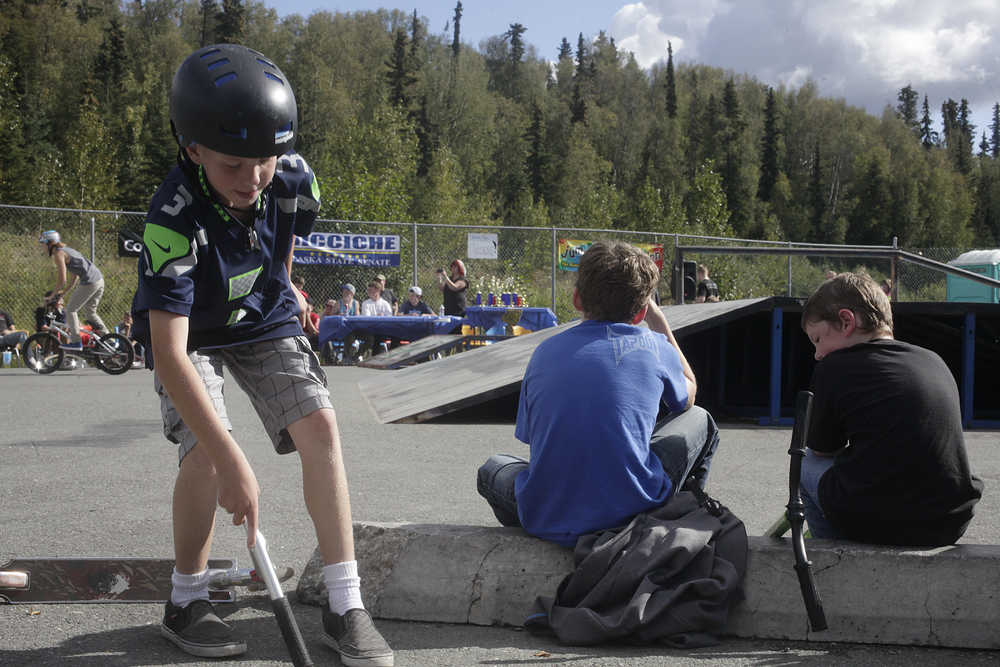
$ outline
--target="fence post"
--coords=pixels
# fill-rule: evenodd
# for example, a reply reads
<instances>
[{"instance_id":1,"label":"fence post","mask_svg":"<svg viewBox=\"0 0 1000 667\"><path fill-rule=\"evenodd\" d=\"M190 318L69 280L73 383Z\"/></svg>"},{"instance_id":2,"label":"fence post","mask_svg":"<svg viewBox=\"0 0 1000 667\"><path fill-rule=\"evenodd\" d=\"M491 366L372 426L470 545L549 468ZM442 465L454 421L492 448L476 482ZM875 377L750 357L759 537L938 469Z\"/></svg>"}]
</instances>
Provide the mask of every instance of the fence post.
<instances>
[{"instance_id":1,"label":"fence post","mask_svg":"<svg viewBox=\"0 0 1000 667\"><path fill-rule=\"evenodd\" d=\"M413 276L412 285L419 285L418 278L418 229L415 221L412 225L413 230L412 234L413 238L413 247L412 251L413 259Z\"/></svg>"},{"instance_id":2,"label":"fence post","mask_svg":"<svg viewBox=\"0 0 1000 667\"><path fill-rule=\"evenodd\" d=\"M551 283L551 308L554 313L556 310L556 274L558 262L558 243L556 231L556 228L552 227L552 260Z\"/></svg>"},{"instance_id":3,"label":"fence post","mask_svg":"<svg viewBox=\"0 0 1000 667\"><path fill-rule=\"evenodd\" d=\"M90 259L91 263L95 263L96 233L95 217L91 215L90 222Z\"/></svg>"},{"instance_id":4,"label":"fence post","mask_svg":"<svg viewBox=\"0 0 1000 667\"><path fill-rule=\"evenodd\" d=\"M792 256L793 255L789 254L787 260L787 291L786 295L791 298L792 294ZM788 244L789 249L793 246L790 240Z\"/></svg>"}]
</instances>

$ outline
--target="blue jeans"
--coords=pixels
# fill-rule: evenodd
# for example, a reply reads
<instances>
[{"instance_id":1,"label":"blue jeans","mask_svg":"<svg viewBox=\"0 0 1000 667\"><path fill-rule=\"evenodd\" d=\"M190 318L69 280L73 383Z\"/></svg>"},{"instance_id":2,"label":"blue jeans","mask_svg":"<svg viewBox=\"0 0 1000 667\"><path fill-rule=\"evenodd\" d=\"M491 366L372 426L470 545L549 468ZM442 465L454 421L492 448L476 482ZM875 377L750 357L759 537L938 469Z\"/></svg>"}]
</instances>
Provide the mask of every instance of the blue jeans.
<instances>
[{"instance_id":1,"label":"blue jeans","mask_svg":"<svg viewBox=\"0 0 1000 667\"><path fill-rule=\"evenodd\" d=\"M650 448L659 459L672 483L674 492L680 489L689 476L700 488L704 489L712 459L717 448L719 440L718 428L711 415L701 407L694 406L688 410L661 420L656 425L650 440ZM515 493L515 479L520 472L528 467L528 462L520 457L504 454L491 456L479 469L477 475L477 489L490 505L502 526L520 526Z\"/></svg>"},{"instance_id":2,"label":"blue jeans","mask_svg":"<svg viewBox=\"0 0 1000 667\"><path fill-rule=\"evenodd\" d=\"M834 457L819 456L811 450L807 449L806 455L802 461L800 481L800 491L804 505L805 518L813 538L822 539L839 539L843 537L830 523L826 518L820 505L818 488L820 480L824 473L832 467L834 462Z\"/></svg>"}]
</instances>

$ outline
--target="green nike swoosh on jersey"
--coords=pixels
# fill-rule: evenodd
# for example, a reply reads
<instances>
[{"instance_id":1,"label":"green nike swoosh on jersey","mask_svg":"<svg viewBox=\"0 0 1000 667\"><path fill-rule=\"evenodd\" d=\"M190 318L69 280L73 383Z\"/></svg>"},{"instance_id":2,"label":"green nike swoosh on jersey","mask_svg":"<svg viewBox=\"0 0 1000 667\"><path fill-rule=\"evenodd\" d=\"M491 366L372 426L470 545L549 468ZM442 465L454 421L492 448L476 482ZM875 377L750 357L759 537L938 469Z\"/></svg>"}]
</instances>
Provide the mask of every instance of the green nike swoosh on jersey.
<instances>
[{"instance_id":1,"label":"green nike swoosh on jersey","mask_svg":"<svg viewBox=\"0 0 1000 667\"><path fill-rule=\"evenodd\" d=\"M190 239L171 229L151 223L147 223L143 235L143 240L149 254L151 271L158 274L164 266L171 261L188 255L190 251Z\"/></svg>"}]
</instances>

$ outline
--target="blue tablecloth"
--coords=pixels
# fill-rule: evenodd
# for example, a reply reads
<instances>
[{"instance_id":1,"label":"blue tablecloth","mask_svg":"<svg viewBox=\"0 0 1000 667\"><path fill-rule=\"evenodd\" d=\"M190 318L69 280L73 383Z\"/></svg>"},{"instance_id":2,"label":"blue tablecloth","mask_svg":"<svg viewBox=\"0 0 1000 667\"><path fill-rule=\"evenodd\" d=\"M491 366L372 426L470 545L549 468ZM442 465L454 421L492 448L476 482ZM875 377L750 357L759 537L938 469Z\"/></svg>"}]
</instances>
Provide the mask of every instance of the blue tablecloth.
<instances>
[{"instance_id":1,"label":"blue tablecloth","mask_svg":"<svg viewBox=\"0 0 1000 667\"><path fill-rule=\"evenodd\" d=\"M447 334L462 324L462 317L447 316L443 317L433 316L385 316L377 317L355 316L328 316L321 318L319 330L319 342L321 346L332 340L342 340L349 334L355 331L413 341L432 334Z\"/></svg>"},{"instance_id":2,"label":"blue tablecloth","mask_svg":"<svg viewBox=\"0 0 1000 667\"><path fill-rule=\"evenodd\" d=\"M520 311L521 315L517 325L533 331L556 326L558 323L555 315L551 309L538 307L476 306L468 306L466 310L465 323L470 326L489 329L499 324L507 311Z\"/></svg>"}]
</instances>

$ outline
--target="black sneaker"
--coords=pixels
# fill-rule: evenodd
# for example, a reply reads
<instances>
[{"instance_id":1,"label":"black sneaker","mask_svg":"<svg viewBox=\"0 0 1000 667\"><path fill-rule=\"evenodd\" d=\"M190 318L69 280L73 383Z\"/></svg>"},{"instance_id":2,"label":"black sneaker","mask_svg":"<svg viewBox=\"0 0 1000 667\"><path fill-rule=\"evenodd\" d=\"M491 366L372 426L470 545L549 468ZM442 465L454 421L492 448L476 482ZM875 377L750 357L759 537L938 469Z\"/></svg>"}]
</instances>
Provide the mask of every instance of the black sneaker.
<instances>
[{"instance_id":1,"label":"black sneaker","mask_svg":"<svg viewBox=\"0 0 1000 667\"><path fill-rule=\"evenodd\" d=\"M170 601L166 603L164 619L161 625L161 634L188 654L203 657L220 657L240 655L246 652L247 648L245 642L233 639L232 628L216 615L210 602L206 600L197 600L182 608L174 605Z\"/></svg>"},{"instance_id":2,"label":"black sneaker","mask_svg":"<svg viewBox=\"0 0 1000 667\"><path fill-rule=\"evenodd\" d=\"M339 652L342 663L348 667L393 667L394 662L392 650L376 628L367 609L351 609L342 616L331 612L328 607L323 607L324 642L333 649Z\"/></svg>"}]
</instances>

